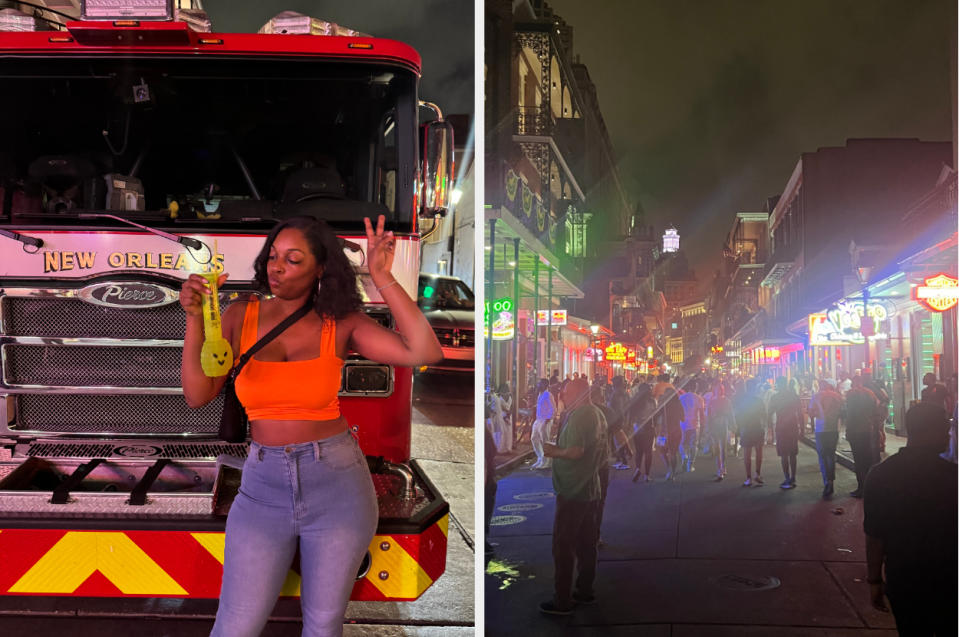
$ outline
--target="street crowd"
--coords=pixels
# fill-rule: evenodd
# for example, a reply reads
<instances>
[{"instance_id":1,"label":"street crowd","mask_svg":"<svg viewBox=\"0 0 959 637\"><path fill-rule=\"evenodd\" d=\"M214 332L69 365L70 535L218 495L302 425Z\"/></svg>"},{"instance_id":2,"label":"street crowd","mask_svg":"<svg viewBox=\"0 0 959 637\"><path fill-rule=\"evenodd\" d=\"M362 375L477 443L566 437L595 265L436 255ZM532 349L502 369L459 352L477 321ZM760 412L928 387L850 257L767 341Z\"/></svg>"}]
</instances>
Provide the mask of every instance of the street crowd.
<instances>
[{"instance_id":1,"label":"street crowd","mask_svg":"<svg viewBox=\"0 0 959 637\"><path fill-rule=\"evenodd\" d=\"M823 484L822 498L833 497L837 446L842 433L853 454L857 487L849 495L865 499L865 529L871 601L878 610L887 610L884 599L889 599L901 634L955 634L955 598L956 580L956 378L949 378L949 388L927 373L920 399L906 414L907 446L881 464L890 399L885 387L865 369L836 379L767 379L702 375L672 378L668 374L635 378L630 384L620 375L608 382L601 374L590 383L585 376L541 378L527 400L530 441L537 458L531 470L551 469L556 502L553 536L555 595L539 607L546 614L570 614L576 605L596 603L593 588L604 506L612 469L633 470L632 483L651 483L654 456L661 460L664 481L674 481L679 474L694 471L696 457L706 453L715 459L715 482L727 479L727 458L742 455L745 487L761 486L764 448L773 445L780 460L783 490L795 489L799 438L805 433L814 434ZM513 428L509 426L509 387L504 385L487 397L487 455L509 452L513 444ZM921 621L938 623L928 630L903 630ZM493 503L487 497L487 523ZM914 478L921 473L926 478L918 484Z\"/></svg>"}]
</instances>

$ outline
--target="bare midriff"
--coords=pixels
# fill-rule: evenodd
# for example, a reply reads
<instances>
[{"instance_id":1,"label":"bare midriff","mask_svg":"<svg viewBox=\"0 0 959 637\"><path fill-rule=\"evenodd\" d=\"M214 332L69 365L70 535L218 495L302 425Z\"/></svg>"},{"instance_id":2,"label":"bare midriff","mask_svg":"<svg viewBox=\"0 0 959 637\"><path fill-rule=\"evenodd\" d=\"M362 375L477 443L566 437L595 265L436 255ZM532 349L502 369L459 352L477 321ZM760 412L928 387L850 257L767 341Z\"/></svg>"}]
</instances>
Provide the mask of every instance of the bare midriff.
<instances>
[{"instance_id":1,"label":"bare midriff","mask_svg":"<svg viewBox=\"0 0 959 637\"><path fill-rule=\"evenodd\" d=\"M269 446L278 446L302 443L325 439L338 434L348 429L347 421L342 415L337 418L329 420L259 420L251 421L250 426L252 439L259 444Z\"/></svg>"}]
</instances>

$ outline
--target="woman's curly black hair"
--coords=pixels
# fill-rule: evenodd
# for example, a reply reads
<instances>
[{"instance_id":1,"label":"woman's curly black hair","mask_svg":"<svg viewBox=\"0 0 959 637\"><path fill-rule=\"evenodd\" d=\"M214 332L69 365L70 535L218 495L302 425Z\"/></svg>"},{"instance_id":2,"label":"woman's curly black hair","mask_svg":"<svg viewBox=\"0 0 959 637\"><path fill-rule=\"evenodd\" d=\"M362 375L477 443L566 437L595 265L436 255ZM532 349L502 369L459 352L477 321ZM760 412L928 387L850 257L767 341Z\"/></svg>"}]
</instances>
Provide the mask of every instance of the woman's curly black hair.
<instances>
[{"instance_id":1,"label":"woman's curly black hair","mask_svg":"<svg viewBox=\"0 0 959 637\"><path fill-rule=\"evenodd\" d=\"M340 241L325 222L309 217L298 216L289 218L276 225L268 235L261 251L254 261L254 285L258 291L269 294L270 290L267 274L267 263L271 248L278 234L285 229L294 228L300 231L305 237L318 264L324 268L322 276L319 280L319 292L314 288L314 308L318 315L339 320L360 309L362 305L362 299L358 290L356 271L344 253Z\"/></svg>"}]
</instances>

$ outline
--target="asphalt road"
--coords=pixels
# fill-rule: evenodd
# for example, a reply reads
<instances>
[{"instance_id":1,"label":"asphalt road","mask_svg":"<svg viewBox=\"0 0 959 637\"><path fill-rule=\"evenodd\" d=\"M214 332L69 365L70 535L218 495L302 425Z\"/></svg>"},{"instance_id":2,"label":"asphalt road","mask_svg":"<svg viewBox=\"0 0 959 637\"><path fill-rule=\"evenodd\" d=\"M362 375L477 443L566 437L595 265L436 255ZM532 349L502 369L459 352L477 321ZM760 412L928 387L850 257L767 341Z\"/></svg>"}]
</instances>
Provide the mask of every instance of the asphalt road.
<instances>
[{"instance_id":1,"label":"asphalt road","mask_svg":"<svg viewBox=\"0 0 959 637\"><path fill-rule=\"evenodd\" d=\"M547 616L538 612L538 604L552 597L551 535L555 501L549 473L529 471L528 463L500 479L490 539L496 544L494 556L487 561L485 581L486 635L617 635L705 637L825 636L836 637L895 635L892 616L874 611L868 603L861 502L846 495L855 485L855 477L847 468L837 467L836 495L830 500L821 499L822 485L815 452L801 444L796 489L785 491L777 487L783 479L774 448L765 447L764 487L743 487L744 471L741 458L729 458L727 480L714 483L715 467L711 458L700 458L693 473L682 475L674 482L663 482L664 467L658 457L653 463L654 483L631 483L631 471L614 470L604 516L596 587L597 605L578 607L570 617Z\"/></svg>"},{"instance_id":2,"label":"asphalt road","mask_svg":"<svg viewBox=\"0 0 959 637\"><path fill-rule=\"evenodd\" d=\"M446 572L415 602L393 603L350 602L345 633L348 637L367 636L459 637L474 634L474 488L473 397L472 378L417 376L414 382L413 425L411 455L417 459L429 478L450 504L451 515L448 537ZM96 635L100 637L201 637L209 634L217 600L130 599L124 600L85 600L80 604L73 598L45 598L20 604L18 598L0 596L0 636L54 637ZM263 637L299 637L301 630L299 600L279 600Z\"/></svg>"}]
</instances>

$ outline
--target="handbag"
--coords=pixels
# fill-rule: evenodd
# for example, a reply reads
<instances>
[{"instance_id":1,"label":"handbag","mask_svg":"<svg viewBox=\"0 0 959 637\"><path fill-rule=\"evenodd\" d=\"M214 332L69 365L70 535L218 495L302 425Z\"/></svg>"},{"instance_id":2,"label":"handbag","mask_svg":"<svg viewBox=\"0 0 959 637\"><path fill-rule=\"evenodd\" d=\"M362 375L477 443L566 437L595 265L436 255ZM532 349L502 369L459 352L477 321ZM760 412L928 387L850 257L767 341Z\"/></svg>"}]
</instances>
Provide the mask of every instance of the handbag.
<instances>
[{"instance_id":1,"label":"handbag","mask_svg":"<svg viewBox=\"0 0 959 637\"><path fill-rule=\"evenodd\" d=\"M246 413L236 394L235 387L235 380L244 366L252 356L277 336L313 309L312 297L305 305L290 315L260 339L248 350L241 356L229 374L223 387L224 400L218 432L219 439L231 443L240 443L245 441L247 436L248 420Z\"/></svg>"}]
</instances>

